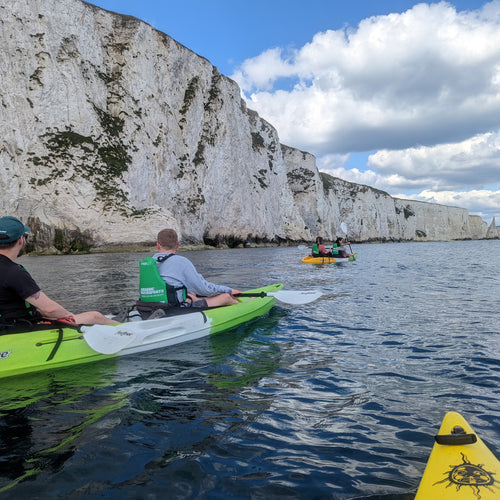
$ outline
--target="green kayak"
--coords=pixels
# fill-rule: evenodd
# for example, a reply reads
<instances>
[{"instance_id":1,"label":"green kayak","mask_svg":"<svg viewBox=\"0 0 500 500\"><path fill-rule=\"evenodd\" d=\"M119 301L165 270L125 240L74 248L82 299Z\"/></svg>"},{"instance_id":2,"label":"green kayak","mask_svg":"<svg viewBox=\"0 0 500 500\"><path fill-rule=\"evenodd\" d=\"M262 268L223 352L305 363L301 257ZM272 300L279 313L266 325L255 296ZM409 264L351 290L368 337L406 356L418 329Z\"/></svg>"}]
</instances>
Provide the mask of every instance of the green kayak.
<instances>
[{"instance_id":1,"label":"green kayak","mask_svg":"<svg viewBox=\"0 0 500 500\"><path fill-rule=\"evenodd\" d=\"M15 332L8 330L0 333L0 378L96 361L161 348L196 339L230 329L263 315L271 309L283 285L275 284L246 292L238 300L238 304L156 319L134 321L117 325L100 325L69 327L61 327L46 325L35 326L32 331ZM282 294L290 293L283 290Z\"/></svg>"}]
</instances>

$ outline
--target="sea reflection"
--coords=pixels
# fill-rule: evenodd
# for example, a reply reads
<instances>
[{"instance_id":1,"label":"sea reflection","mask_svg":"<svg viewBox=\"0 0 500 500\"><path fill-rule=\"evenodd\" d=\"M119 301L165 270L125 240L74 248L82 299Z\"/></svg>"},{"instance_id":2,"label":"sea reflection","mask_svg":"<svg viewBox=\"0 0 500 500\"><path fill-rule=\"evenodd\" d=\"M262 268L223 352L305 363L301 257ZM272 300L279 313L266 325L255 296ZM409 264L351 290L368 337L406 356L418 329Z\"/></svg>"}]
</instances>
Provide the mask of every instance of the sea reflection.
<instances>
[{"instance_id":1,"label":"sea reflection","mask_svg":"<svg viewBox=\"0 0 500 500\"><path fill-rule=\"evenodd\" d=\"M0 492L6 492L23 480L44 472L56 472L72 455L85 429L109 413L123 406L126 402L126 394L110 390L114 383L112 376L116 363L115 359L106 361L68 369L61 369L5 379L2 384L2 390L0 400L0 454L3 464L0 480Z\"/></svg>"},{"instance_id":2,"label":"sea reflection","mask_svg":"<svg viewBox=\"0 0 500 500\"><path fill-rule=\"evenodd\" d=\"M500 256L498 241L415 244L356 245L357 261L339 266L315 266L301 264L305 249L281 248L185 252L207 279L242 289L280 282L289 290L321 289L325 295L311 304L295 307L279 303L265 316L236 329L188 343L102 363L44 373L37 376L4 380L0 410L2 472L0 478L1 498L166 498L181 499L224 498L375 498L397 500L413 498L445 410L460 411L500 458L499 364ZM23 262L49 295L75 311L98 309L104 311L134 303L138 294L138 262L145 254L23 257ZM463 255L475 256L474 262L464 261Z\"/></svg>"}]
</instances>

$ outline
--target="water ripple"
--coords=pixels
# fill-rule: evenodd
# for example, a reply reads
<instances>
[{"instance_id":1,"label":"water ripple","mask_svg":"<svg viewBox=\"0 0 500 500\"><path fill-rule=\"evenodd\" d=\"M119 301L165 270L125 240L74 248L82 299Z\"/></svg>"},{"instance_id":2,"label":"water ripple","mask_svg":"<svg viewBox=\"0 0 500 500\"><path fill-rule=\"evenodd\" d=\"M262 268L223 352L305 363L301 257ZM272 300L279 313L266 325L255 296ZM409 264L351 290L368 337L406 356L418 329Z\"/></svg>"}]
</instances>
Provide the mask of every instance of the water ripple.
<instances>
[{"instance_id":1,"label":"water ripple","mask_svg":"<svg viewBox=\"0 0 500 500\"><path fill-rule=\"evenodd\" d=\"M312 266L300 264L304 250L290 248L244 249L191 252L187 254L207 278L242 289L283 281L286 289L322 289L324 297L300 308L278 303L268 315L232 331L174 347L129 358L13 380L3 385L0 411L1 449L5 466L0 478L1 498L144 498L201 499L231 499L377 498L400 500L413 498L445 410L459 410L498 456L500 451L499 366L500 254L497 241L370 245L356 246L360 259L344 265ZM123 254L22 258L47 293L73 310L113 308L136 302L139 260L146 254ZM455 255L472 251L478 259L467 267Z\"/></svg>"}]
</instances>

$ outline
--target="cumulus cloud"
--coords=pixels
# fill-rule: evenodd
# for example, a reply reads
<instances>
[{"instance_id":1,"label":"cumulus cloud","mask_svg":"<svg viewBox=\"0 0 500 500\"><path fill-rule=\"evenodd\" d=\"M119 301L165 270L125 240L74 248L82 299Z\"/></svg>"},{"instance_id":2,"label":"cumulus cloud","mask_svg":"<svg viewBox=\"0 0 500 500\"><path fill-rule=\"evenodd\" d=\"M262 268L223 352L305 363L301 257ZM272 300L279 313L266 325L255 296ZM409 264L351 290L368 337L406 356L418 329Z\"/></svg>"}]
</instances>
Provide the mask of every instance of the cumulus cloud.
<instances>
[{"instance_id":1,"label":"cumulus cloud","mask_svg":"<svg viewBox=\"0 0 500 500\"><path fill-rule=\"evenodd\" d=\"M370 156L368 160L368 166L383 175L398 174L410 181L420 182L419 188L429 187L435 190L448 190L480 188L500 181L500 133L487 133L475 136L459 143L438 144L432 147L424 146L397 151L381 150Z\"/></svg>"},{"instance_id":2,"label":"cumulus cloud","mask_svg":"<svg viewBox=\"0 0 500 500\"><path fill-rule=\"evenodd\" d=\"M405 12L367 18L357 26L317 33L309 43L294 52L275 47L244 63L232 77L240 84L248 105L276 127L282 142L314 154L326 169L342 178L387 190L391 193L420 190L433 193L434 200L439 199L438 192L475 192L477 198L489 198L490 186L499 180L500 158L500 0L495 0L474 11L459 13L451 3L419 4ZM369 159L366 169L348 169L345 160L350 153L376 151ZM498 192L492 191L491 199L496 200Z\"/></svg>"},{"instance_id":3,"label":"cumulus cloud","mask_svg":"<svg viewBox=\"0 0 500 500\"><path fill-rule=\"evenodd\" d=\"M420 4L405 13L369 18L360 23L357 30L327 31L316 35L310 43L284 58L280 49L272 49L253 59L245 61L239 71L233 75L249 98L250 105L276 126L285 141L300 140L299 147L326 153L333 149L338 152L363 151L381 147L392 149L422 144L434 144L437 138L460 140L469 136L475 131L486 131L499 123L500 101L500 22L496 19L485 19L480 12L458 13L450 4L441 3L432 5ZM269 89L272 83L294 76L297 82L292 90Z\"/></svg>"},{"instance_id":4,"label":"cumulus cloud","mask_svg":"<svg viewBox=\"0 0 500 500\"><path fill-rule=\"evenodd\" d=\"M273 48L266 51L254 58L244 61L240 68L231 77L239 82L241 88L246 88L257 87L261 89L272 89L273 84L278 76L283 77L289 77L295 73L293 66L282 59L282 50L279 48ZM273 68L272 73L267 70Z\"/></svg>"},{"instance_id":5,"label":"cumulus cloud","mask_svg":"<svg viewBox=\"0 0 500 500\"><path fill-rule=\"evenodd\" d=\"M369 156L367 164L370 168L361 172L358 168L347 169L346 165L350 155L324 155L318 159L318 167L331 175L356 183L369 185L387 192L396 197L462 207L469 209L472 214L480 215L488 221L495 216L500 223L500 133L488 133L479 135L458 143L439 144L433 147L422 146L398 151L381 150Z\"/></svg>"}]
</instances>

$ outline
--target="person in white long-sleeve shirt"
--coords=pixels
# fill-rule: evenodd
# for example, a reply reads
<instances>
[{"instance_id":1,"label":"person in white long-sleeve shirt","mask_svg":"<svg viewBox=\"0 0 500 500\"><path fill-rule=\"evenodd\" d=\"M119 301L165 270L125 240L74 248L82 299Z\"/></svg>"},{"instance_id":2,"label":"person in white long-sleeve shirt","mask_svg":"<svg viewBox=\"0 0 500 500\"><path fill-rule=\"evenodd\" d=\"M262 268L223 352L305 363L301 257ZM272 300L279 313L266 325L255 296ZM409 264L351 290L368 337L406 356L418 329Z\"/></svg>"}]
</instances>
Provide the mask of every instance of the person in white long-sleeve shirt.
<instances>
[{"instance_id":1,"label":"person in white long-sleeve shirt","mask_svg":"<svg viewBox=\"0 0 500 500\"><path fill-rule=\"evenodd\" d=\"M175 254L179 247L179 240L176 231L172 229L162 229L157 236L157 247L158 251L153 257L158 263L158 269L161 276L166 283L172 287L179 289L183 288L187 289L187 294L192 301L192 307L215 307L235 304L238 301L232 296L241 293L239 290L222 285L218 285L205 280L203 276L199 273L188 258Z\"/></svg>"}]
</instances>

